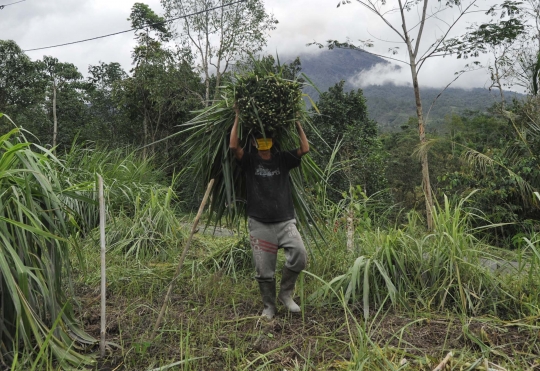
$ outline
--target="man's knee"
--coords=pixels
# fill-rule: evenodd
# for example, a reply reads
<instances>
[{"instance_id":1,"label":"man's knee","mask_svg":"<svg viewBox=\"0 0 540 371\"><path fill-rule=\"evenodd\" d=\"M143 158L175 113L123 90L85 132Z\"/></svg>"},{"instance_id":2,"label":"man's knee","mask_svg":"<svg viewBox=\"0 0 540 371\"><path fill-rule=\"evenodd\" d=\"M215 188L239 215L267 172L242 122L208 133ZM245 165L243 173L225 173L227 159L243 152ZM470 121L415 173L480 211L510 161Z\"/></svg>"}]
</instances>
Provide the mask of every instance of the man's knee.
<instances>
[{"instance_id":1,"label":"man's knee","mask_svg":"<svg viewBox=\"0 0 540 371\"><path fill-rule=\"evenodd\" d=\"M302 250L298 260L298 267L300 268L299 271L303 270L306 268L307 264L307 253L305 249L306 248L302 249Z\"/></svg>"},{"instance_id":2,"label":"man's knee","mask_svg":"<svg viewBox=\"0 0 540 371\"><path fill-rule=\"evenodd\" d=\"M307 253L304 247L300 248L302 249L297 249L293 255L292 255L290 260L286 266L289 269L295 272L299 272L305 269L307 265Z\"/></svg>"}]
</instances>

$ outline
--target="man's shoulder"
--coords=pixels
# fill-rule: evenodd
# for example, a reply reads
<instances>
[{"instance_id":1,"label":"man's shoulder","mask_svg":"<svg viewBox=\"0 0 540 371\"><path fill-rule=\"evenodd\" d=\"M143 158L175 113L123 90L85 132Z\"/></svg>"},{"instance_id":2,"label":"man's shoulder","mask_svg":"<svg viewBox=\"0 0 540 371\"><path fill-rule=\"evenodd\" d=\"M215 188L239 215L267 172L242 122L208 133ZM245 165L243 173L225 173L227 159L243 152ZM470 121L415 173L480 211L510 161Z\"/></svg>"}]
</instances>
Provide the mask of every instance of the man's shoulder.
<instances>
[{"instance_id":1,"label":"man's shoulder","mask_svg":"<svg viewBox=\"0 0 540 371\"><path fill-rule=\"evenodd\" d=\"M283 156L289 156L291 155L296 156L298 148L295 149L287 150L282 150L276 151L276 155Z\"/></svg>"},{"instance_id":2,"label":"man's shoulder","mask_svg":"<svg viewBox=\"0 0 540 371\"><path fill-rule=\"evenodd\" d=\"M298 148L293 149L280 152L280 156L283 158L289 158L296 159L300 159L298 155Z\"/></svg>"},{"instance_id":3,"label":"man's shoulder","mask_svg":"<svg viewBox=\"0 0 540 371\"><path fill-rule=\"evenodd\" d=\"M244 152L241 159L236 159L237 164L243 169L245 169L250 166L250 165L253 161L254 157L253 158L253 153L249 151L244 151Z\"/></svg>"}]
</instances>

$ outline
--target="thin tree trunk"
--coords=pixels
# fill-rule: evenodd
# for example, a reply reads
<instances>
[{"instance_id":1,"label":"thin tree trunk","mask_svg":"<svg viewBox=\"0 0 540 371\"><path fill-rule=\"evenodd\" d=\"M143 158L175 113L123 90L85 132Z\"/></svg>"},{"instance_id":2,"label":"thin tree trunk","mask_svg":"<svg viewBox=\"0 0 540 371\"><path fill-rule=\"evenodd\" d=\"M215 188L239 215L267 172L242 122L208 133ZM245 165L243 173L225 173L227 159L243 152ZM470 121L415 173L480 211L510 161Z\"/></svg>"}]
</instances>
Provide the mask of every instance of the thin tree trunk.
<instances>
[{"instance_id":1,"label":"thin tree trunk","mask_svg":"<svg viewBox=\"0 0 540 371\"><path fill-rule=\"evenodd\" d=\"M501 103L503 110L505 106L505 100L504 93L500 79L499 72L498 64L496 59L494 64L495 72L495 77L498 89L499 89L499 91L501 99Z\"/></svg>"},{"instance_id":2,"label":"thin tree trunk","mask_svg":"<svg viewBox=\"0 0 540 371\"><path fill-rule=\"evenodd\" d=\"M53 144L52 142L53 149L56 147L57 139L58 126L57 121L56 102L57 98L56 97L56 85L53 81L53 108L52 106L53 112Z\"/></svg>"},{"instance_id":3,"label":"thin tree trunk","mask_svg":"<svg viewBox=\"0 0 540 371\"><path fill-rule=\"evenodd\" d=\"M204 60L205 79L206 93L206 107L210 106L210 85L209 64L211 63L211 59L209 62L210 45L209 36L209 12L206 12L205 25L205 34L206 40Z\"/></svg>"},{"instance_id":4,"label":"thin tree trunk","mask_svg":"<svg viewBox=\"0 0 540 371\"><path fill-rule=\"evenodd\" d=\"M415 97L418 122L418 132L421 145L426 142L425 135L425 129L422 105L418 80L418 71L416 59L425 22L428 4L428 0L424 0L422 19L416 40L416 44L414 50L412 43L414 39L411 40L406 24L405 15L406 7L402 4L401 0L398 0L399 4L402 21L403 37L407 47ZM433 227L432 211L433 203L430 180L429 176L428 157L426 151L422 151L421 155L422 177L422 183L426 204L426 210L427 227L430 232Z\"/></svg>"},{"instance_id":5,"label":"thin tree trunk","mask_svg":"<svg viewBox=\"0 0 540 371\"><path fill-rule=\"evenodd\" d=\"M206 73L205 86L205 104L207 107L210 106L210 79L208 73Z\"/></svg>"},{"instance_id":6,"label":"thin tree trunk","mask_svg":"<svg viewBox=\"0 0 540 371\"><path fill-rule=\"evenodd\" d=\"M143 146L144 144L143 153L143 159L146 159L147 157L147 149L146 145L148 142L148 128L147 115L145 111L143 122L144 137L144 141Z\"/></svg>"},{"instance_id":7,"label":"thin tree trunk","mask_svg":"<svg viewBox=\"0 0 540 371\"><path fill-rule=\"evenodd\" d=\"M430 232L433 228L433 220L432 213L433 203L429 173L428 156L426 151L422 151L421 154L422 178L422 183L426 204L426 211L427 227ZM425 133L425 129L421 99L417 73L416 69L416 65L413 59L411 57L411 68L415 98L418 121L418 130L420 142L422 144L426 143Z\"/></svg>"},{"instance_id":8,"label":"thin tree trunk","mask_svg":"<svg viewBox=\"0 0 540 371\"><path fill-rule=\"evenodd\" d=\"M219 68L220 64L218 62L218 68L216 72L216 80L215 89L213 97L214 102L217 99L219 91L219 87L221 82L221 74L219 70Z\"/></svg>"}]
</instances>

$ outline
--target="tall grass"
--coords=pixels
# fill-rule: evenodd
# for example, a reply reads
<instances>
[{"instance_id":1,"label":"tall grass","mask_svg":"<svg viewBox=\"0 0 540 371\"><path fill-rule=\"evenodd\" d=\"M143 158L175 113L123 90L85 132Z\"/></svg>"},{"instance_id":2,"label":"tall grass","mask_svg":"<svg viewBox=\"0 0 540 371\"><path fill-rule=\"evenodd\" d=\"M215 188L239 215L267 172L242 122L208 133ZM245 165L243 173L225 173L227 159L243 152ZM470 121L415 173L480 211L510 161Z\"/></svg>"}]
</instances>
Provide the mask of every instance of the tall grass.
<instances>
[{"instance_id":1,"label":"tall grass","mask_svg":"<svg viewBox=\"0 0 540 371\"><path fill-rule=\"evenodd\" d=\"M81 255L78 243L79 238L93 231L99 222L96 183L96 173L101 174L105 180L109 226L108 231L108 245L127 255L153 254L165 246L177 245L183 239L176 211L177 201L171 187L160 185L163 175L149 160L141 160L134 151L120 149L109 151L97 149L87 145L75 145L60 159L45 149L27 142L17 128L0 138L0 229L1 233L0 276L0 326L2 358L16 358L19 350L48 356L41 361L60 360L62 364L78 365L82 363L92 363L92 358L79 354L83 349L77 344L86 343L91 344L95 341L80 329L74 316L70 300L65 290L64 273L70 273L69 250ZM52 331L52 321L57 318L56 325Z\"/></svg>"},{"instance_id":2,"label":"tall grass","mask_svg":"<svg viewBox=\"0 0 540 371\"><path fill-rule=\"evenodd\" d=\"M165 176L161 169L157 168L151 158L143 159L136 150L125 148L112 149L98 148L91 144L74 144L62 159L64 165L61 179L67 186L71 196L69 205L80 217L79 221L82 229L96 239L98 231L93 229L98 225L98 210L95 174L103 175L107 210L107 246L114 251L118 251L127 256L134 256L138 258L140 254L156 254L169 245L180 243L183 239L178 211L179 202L173 190L177 177L173 177L172 182L169 186L164 185Z\"/></svg>"},{"instance_id":3,"label":"tall grass","mask_svg":"<svg viewBox=\"0 0 540 371\"><path fill-rule=\"evenodd\" d=\"M345 301L353 303L359 303L363 308L366 319L374 309L389 303L406 310L436 311L451 310L461 314L472 315L490 314L504 316L518 316L526 314L520 309L519 292L525 290L523 274L515 274L513 265L505 264L496 249L487 245L476 237L476 230L471 227L473 221L482 218L478 211L468 209L466 197L453 205L446 197L443 205L437 205L433 212L434 232L426 234L415 229L417 214L410 214L408 226L398 229L366 229L359 231L356 243L357 251L348 255L350 263L348 268L330 279L330 286L323 287L311 296L311 300L318 300L322 297L329 297L329 287L338 292L343 289ZM498 226L486 221L484 229ZM530 272L531 264L522 265Z\"/></svg>"},{"instance_id":4,"label":"tall grass","mask_svg":"<svg viewBox=\"0 0 540 371\"><path fill-rule=\"evenodd\" d=\"M18 129L14 129L0 138L0 324L0 353L5 357L13 359L17 350L23 349L31 353L41 353L47 348L63 364L77 365L83 363L91 363L91 359L78 353L79 347L77 341L92 343L93 339L82 332L74 317L70 301L65 292L64 272L69 271L69 254L71 223L76 217L66 203L67 198L59 181L59 175L56 170L60 165L58 159L47 150L27 142ZM55 318L57 327L51 331Z\"/></svg>"},{"instance_id":5,"label":"tall grass","mask_svg":"<svg viewBox=\"0 0 540 371\"><path fill-rule=\"evenodd\" d=\"M151 158L143 159L136 150L128 148L119 148L115 149L99 148L90 143L80 144L74 142L69 151L62 157L63 165L61 176L62 181L72 197L70 207L80 216L82 225L87 231L95 228L98 224L98 213L96 181L96 174L100 174L104 178L105 193L107 200L107 207L109 218L121 212L132 217L135 211L137 198L149 198L151 193L162 187L161 183L166 178L161 169L156 168Z\"/></svg>"},{"instance_id":6,"label":"tall grass","mask_svg":"<svg viewBox=\"0 0 540 371\"><path fill-rule=\"evenodd\" d=\"M167 188L163 187L149 190L135 197L132 213L121 211L117 216L113 217L106 230L106 240L109 250L116 251L128 256L132 255L137 258L144 254L157 255L163 250L173 246L178 246L184 239L184 233L181 229L181 224L174 202L174 193L171 186Z\"/></svg>"}]
</instances>

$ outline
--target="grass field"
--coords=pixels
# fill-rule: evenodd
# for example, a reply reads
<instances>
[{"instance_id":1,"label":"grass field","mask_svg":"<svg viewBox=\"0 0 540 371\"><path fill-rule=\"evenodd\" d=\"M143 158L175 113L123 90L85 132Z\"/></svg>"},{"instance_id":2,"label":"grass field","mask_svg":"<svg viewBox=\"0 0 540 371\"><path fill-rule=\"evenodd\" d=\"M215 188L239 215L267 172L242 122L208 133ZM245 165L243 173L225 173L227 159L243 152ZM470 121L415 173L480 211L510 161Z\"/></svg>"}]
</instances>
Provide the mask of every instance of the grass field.
<instances>
[{"instance_id":1,"label":"grass field","mask_svg":"<svg viewBox=\"0 0 540 371\"><path fill-rule=\"evenodd\" d=\"M308 269L299 280L295 296L302 308L302 314L292 315L279 305L277 317L268 323L259 317L262 307L256 282L253 278L249 246L244 237L215 237L198 233L195 238L181 277L177 283L163 323L156 339L149 338L181 251L180 248L167 249L158 254L150 254L137 261L118 254L108 255L107 329L109 346L107 359L99 363L99 370L397 370L433 370L449 351L454 352L445 370L534 370L539 356L537 315L521 316L499 310L498 318L488 309L476 314L459 312L458 305L445 305L436 310L425 306L426 297L408 298L408 308L396 302L393 306L387 295L380 305L370 307L367 321L362 299L345 301L345 291L324 296L316 295L335 274L347 272L356 254L345 250L343 244L328 245L320 249L315 248ZM90 244L85 249L88 270L75 272L78 313L87 331L99 339L100 308L99 291L99 248Z\"/></svg>"}]
</instances>

